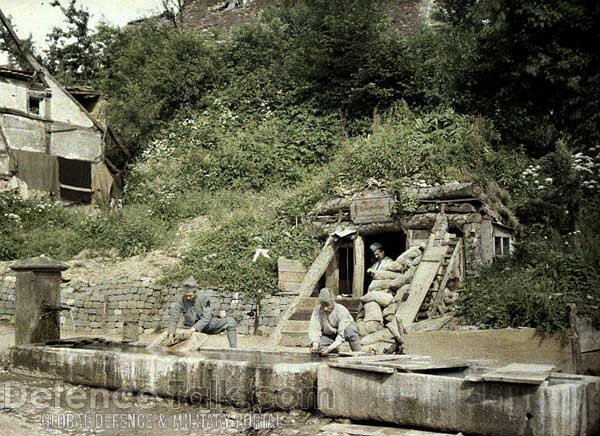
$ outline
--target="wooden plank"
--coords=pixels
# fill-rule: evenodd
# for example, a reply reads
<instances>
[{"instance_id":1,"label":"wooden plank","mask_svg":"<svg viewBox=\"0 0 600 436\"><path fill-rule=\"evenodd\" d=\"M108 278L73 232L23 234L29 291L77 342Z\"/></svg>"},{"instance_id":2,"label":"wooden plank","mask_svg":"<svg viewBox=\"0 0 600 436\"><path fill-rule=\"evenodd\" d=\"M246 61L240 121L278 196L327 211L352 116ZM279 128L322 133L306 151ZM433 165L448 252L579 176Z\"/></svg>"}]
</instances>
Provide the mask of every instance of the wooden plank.
<instances>
[{"instance_id":1,"label":"wooden plank","mask_svg":"<svg viewBox=\"0 0 600 436\"><path fill-rule=\"evenodd\" d=\"M402 321L405 327L413 323L420 309L432 283L436 276L442 259L447 250L448 246L440 246L436 247L427 247L423 257L427 256L432 260L427 261L423 260L418 266L411 284L411 288L408 299L400 305L397 315Z\"/></svg>"},{"instance_id":2,"label":"wooden plank","mask_svg":"<svg viewBox=\"0 0 600 436\"><path fill-rule=\"evenodd\" d=\"M345 362L360 363L373 364L371 363L390 361L420 361L431 360L431 356L411 355L387 355L381 354L375 355L371 354L371 355L356 357L345 358L340 360Z\"/></svg>"},{"instance_id":3,"label":"wooden plank","mask_svg":"<svg viewBox=\"0 0 600 436\"><path fill-rule=\"evenodd\" d=\"M318 299L319 298L313 297L304 297L306 298L302 298L298 305L297 310L308 310L312 311L319 304Z\"/></svg>"},{"instance_id":4,"label":"wooden plank","mask_svg":"<svg viewBox=\"0 0 600 436\"><path fill-rule=\"evenodd\" d=\"M298 290L299 294L288 307L270 337L269 344L273 348L280 342L284 322L288 320L297 309L302 299L310 296L317 285L320 279L323 275L327 267L335 255L337 244L334 239L330 236L319 254L307 272Z\"/></svg>"},{"instance_id":5,"label":"wooden plank","mask_svg":"<svg viewBox=\"0 0 600 436\"><path fill-rule=\"evenodd\" d=\"M299 272L305 274L307 271L306 267L300 261L279 257L278 260L278 271Z\"/></svg>"},{"instance_id":6,"label":"wooden plank","mask_svg":"<svg viewBox=\"0 0 600 436\"><path fill-rule=\"evenodd\" d=\"M451 360L433 361L428 361L400 362L396 361L388 362L379 362L378 365L397 369L408 372L415 372L433 370L466 368L470 366L469 361L462 359L449 359Z\"/></svg>"},{"instance_id":7,"label":"wooden plank","mask_svg":"<svg viewBox=\"0 0 600 436\"><path fill-rule=\"evenodd\" d=\"M353 282L352 298L359 298L363 295L364 291L365 258L365 248L364 239L358 234L353 242L354 259Z\"/></svg>"},{"instance_id":8,"label":"wooden plank","mask_svg":"<svg viewBox=\"0 0 600 436\"><path fill-rule=\"evenodd\" d=\"M362 371L377 373L386 374L393 374L397 371L392 368L388 368L380 366L373 364L371 365L355 363L348 363L341 361L337 361L335 362L328 362L328 366L332 367Z\"/></svg>"},{"instance_id":9,"label":"wooden plank","mask_svg":"<svg viewBox=\"0 0 600 436\"><path fill-rule=\"evenodd\" d=\"M554 368L554 365L524 364L515 363L497 369L493 371L482 374L481 379L488 382L496 382L517 383L538 385L542 383L547 379Z\"/></svg>"},{"instance_id":10,"label":"wooden plank","mask_svg":"<svg viewBox=\"0 0 600 436\"><path fill-rule=\"evenodd\" d=\"M359 224L380 223L393 221L392 214L394 199L391 195L384 191L371 191L365 193L360 197L354 198L350 206L350 215L353 222Z\"/></svg>"},{"instance_id":11,"label":"wooden plank","mask_svg":"<svg viewBox=\"0 0 600 436\"><path fill-rule=\"evenodd\" d=\"M329 264L325 272L325 286L332 291L332 292L336 297L339 293L339 286L340 278L338 260L339 255L336 253L332 260Z\"/></svg>"},{"instance_id":12,"label":"wooden plank","mask_svg":"<svg viewBox=\"0 0 600 436\"><path fill-rule=\"evenodd\" d=\"M452 434L409 429L379 426L375 426L352 424L331 423L321 427L321 431L327 434L336 433L358 436L453 436Z\"/></svg>"}]
</instances>

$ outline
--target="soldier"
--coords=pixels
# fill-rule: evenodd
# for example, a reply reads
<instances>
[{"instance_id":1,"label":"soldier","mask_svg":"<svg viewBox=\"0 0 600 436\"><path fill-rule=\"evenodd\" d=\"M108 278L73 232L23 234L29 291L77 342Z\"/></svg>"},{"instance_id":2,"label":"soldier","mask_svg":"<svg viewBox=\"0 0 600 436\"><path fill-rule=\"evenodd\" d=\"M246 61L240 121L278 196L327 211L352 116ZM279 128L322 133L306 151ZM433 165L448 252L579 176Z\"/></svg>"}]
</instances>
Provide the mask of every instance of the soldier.
<instances>
[{"instance_id":1,"label":"soldier","mask_svg":"<svg viewBox=\"0 0 600 436\"><path fill-rule=\"evenodd\" d=\"M387 270L387 266L393 262L393 260L386 256L384 248L382 244L377 241L369 246L370 250L372 251L376 261L367 271L371 275L373 275L374 271Z\"/></svg>"},{"instance_id":2,"label":"soldier","mask_svg":"<svg viewBox=\"0 0 600 436\"><path fill-rule=\"evenodd\" d=\"M235 320L229 317L225 318L213 317L211 303L212 291L204 291L197 294L198 286L196 280L191 276L183 282L184 293L180 301L176 302L171 308L169 317L167 343L172 345L175 341L175 334L179 320L183 315L184 319L184 326L190 328L191 333L198 332L209 334L217 334L225 331L231 348L237 348L236 324Z\"/></svg>"},{"instance_id":3,"label":"soldier","mask_svg":"<svg viewBox=\"0 0 600 436\"><path fill-rule=\"evenodd\" d=\"M357 327L352 317L347 308L340 304L336 303L330 289L324 288L320 291L319 298L319 305L313 311L309 324L309 338L311 342L311 352L320 352L320 354L325 355L336 350L346 341L350 344L352 351L360 351L361 347Z\"/></svg>"}]
</instances>

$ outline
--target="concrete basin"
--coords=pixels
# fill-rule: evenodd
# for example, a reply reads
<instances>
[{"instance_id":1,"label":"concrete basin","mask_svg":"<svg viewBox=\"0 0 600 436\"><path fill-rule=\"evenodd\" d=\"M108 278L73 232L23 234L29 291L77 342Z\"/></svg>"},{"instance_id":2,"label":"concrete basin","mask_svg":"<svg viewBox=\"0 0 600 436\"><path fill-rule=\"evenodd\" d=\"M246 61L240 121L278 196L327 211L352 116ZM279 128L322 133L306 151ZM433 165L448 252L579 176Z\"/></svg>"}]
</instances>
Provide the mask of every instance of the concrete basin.
<instances>
[{"instance_id":1,"label":"concrete basin","mask_svg":"<svg viewBox=\"0 0 600 436\"><path fill-rule=\"evenodd\" d=\"M464 379L476 371L469 369L414 373L401 373L385 374L333 367L322 365L319 370L318 381L319 389L318 408L328 416L348 418L355 420L376 421L449 432L479 435L516 436L578 436L600 434L600 377L554 373L540 385L531 385L501 382L471 382Z\"/></svg>"},{"instance_id":2,"label":"concrete basin","mask_svg":"<svg viewBox=\"0 0 600 436\"><path fill-rule=\"evenodd\" d=\"M133 392L148 392L164 397L183 398L206 402L214 402L228 404L238 407L250 407L256 410L316 409L317 371L321 358L305 353L206 349L198 352L181 355L150 351L145 348L117 343L103 343L76 345L59 342L49 345L23 345L14 347L11 351L12 372L57 379L70 383L113 389L121 389Z\"/></svg>"}]
</instances>

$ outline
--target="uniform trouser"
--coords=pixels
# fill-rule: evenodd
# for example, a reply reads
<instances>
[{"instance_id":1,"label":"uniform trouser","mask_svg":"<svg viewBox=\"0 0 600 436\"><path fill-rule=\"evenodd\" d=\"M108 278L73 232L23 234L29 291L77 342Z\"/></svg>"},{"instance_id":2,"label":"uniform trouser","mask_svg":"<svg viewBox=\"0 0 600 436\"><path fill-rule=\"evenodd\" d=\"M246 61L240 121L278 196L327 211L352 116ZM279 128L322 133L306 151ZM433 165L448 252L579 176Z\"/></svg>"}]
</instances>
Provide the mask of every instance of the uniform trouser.
<instances>
[{"instance_id":1,"label":"uniform trouser","mask_svg":"<svg viewBox=\"0 0 600 436\"><path fill-rule=\"evenodd\" d=\"M349 343L352 351L360 351L361 349L360 340L357 328L357 325L351 324L345 329L343 334L345 341ZM330 345L335 341L335 337L333 337L322 335L319 342L320 346L324 347Z\"/></svg>"},{"instance_id":2,"label":"uniform trouser","mask_svg":"<svg viewBox=\"0 0 600 436\"><path fill-rule=\"evenodd\" d=\"M237 325L234 319L229 317L226 318L212 317L206 325L200 332L208 334L217 334L225 331L229 342L230 348L237 348L237 342L236 327ZM191 325L188 327L192 327Z\"/></svg>"}]
</instances>

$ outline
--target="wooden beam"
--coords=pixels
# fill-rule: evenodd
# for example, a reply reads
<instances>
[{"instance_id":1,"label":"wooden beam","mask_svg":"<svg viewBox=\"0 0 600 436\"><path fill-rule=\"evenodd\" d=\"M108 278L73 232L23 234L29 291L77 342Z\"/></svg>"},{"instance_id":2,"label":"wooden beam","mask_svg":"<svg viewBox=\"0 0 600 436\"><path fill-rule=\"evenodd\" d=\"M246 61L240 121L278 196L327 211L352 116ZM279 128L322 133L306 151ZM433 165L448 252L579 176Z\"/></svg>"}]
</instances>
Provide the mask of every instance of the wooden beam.
<instances>
[{"instance_id":1,"label":"wooden beam","mask_svg":"<svg viewBox=\"0 0 600 436\"><path fill-rule=\"evenodd\" d=\"M571 346L572 363L576 374L582 374L583 368L581 349L581 345L578 332L577 325L577 309L576 304L572 303L569 306L569 311L570 333L569 337Z\"/></svg>"},{"instance_id":2,"label":"wooden beam","mask_svg":"<svg viewBox=\"0 0 600 436\"><path fill-rule=\"evenodd\" d=\"M305 298L310 296L335 255L337 244L331 235L327 240L320 253L308 270L298 290L299 294L290 305L280 320L277 326L271 334L269 342L270 346L275 347L279 342L281 338L284 325L296 311L301 301Z\"/></svg>"},{"instance_id":3,"label":"wooden beam","mask_svg":"<svg viewBox=\"0 0 600 436\"><path fill-rule=\"evenodd\" d=\"M332 291L335 297L339 294L340 276L339 271L339 256L340 255L336 254L331 261L328 266L325 272L325 286Z\"/></svg>"},{"instance_id":4,"label":"wooden beam","mask_svg":"<svg viewBox=\"0 0 600 436\"><path fill-rule=\"evenodd\" d=\"M365 258L365 245L363 237L358 234L353 242L354 259L353 282L352 298L359 298L363 295L364 291Z\"/></svg>"},{"instance_id":5,"label":"wooden beam","mask_svg":"<svg viewBox=\"0 0 600 436\"><path fill-rule=\"evenodd\" d=\"M381 366L373 365L356 363L336 362L328 363L328 366L345 369L349 369L377 373L388 374L390 375L395 373L397 371L393 368L389 368Z\"/></svg>"}]
</instances>

